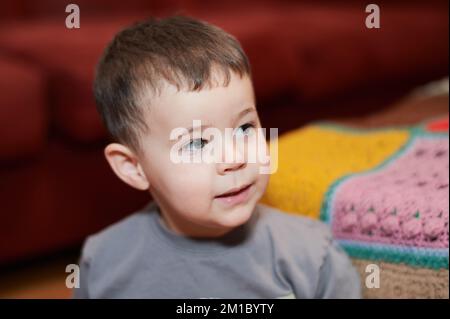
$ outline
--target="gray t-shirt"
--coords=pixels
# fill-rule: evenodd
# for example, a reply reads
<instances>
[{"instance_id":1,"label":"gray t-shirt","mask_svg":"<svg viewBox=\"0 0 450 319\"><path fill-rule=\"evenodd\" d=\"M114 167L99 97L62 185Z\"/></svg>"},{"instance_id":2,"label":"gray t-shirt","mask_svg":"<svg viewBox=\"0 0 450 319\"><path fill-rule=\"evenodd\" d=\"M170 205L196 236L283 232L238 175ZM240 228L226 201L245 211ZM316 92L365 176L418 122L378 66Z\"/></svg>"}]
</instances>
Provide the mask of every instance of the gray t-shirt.
<instances>
[{"instance_id":1,"label":"gray t-shirt","mask_svg":"<svg viewBox=\"0 0 450 319\"><path fill-rule=\"evenodd\" d=\"M359 298L361 293L359 277L349 258L332 238L327 226L320 222L308 218L286 214L266 205L258 204L250 220L219 239L197 239L180 236L168 229L162 221L158 206L153 202L140 211L88 238L84 246L80 262L80 288L75 289L74 298Z\"/></svg>"}]
</instances>

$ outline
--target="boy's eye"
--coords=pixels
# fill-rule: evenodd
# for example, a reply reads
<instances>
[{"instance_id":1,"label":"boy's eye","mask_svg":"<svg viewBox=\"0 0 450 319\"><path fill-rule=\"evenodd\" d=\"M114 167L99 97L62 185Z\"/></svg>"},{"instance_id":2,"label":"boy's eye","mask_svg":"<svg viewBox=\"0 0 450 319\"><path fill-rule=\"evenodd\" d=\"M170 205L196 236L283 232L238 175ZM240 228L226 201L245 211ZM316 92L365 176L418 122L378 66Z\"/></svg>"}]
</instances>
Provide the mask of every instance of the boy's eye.
<instances>
[{"instance_id":1,"label":"boy's eye","mask_svg":"<svg viewBox=\"0 0 450 319\"><path fill-rule=\"evenodd\" d=\"M238 128L236 133L238 134L249 135L252 133L255 126L253 123L247 123L243 125L242 125Z\"/></svg>"},{"instance_id":2,"label":"boy's eye","mask_svg":"<svg viewBox=\"0 0 450 319\"><path fill-rule=\"evenodd\" d=\"M202 149L208 142L207 140L200 138L199 138L191 140L188 144L185 145L185 149L189 151L196 151Z\"/></svg>"}]
</instances>

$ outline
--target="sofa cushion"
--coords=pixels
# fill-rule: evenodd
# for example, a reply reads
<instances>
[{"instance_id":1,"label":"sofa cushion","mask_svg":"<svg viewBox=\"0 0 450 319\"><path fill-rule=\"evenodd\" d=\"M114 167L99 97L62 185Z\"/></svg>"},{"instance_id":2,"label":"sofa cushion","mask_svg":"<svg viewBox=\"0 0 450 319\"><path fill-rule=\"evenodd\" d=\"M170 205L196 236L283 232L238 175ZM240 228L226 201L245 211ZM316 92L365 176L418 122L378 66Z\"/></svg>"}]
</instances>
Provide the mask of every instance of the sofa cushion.
<instances>
[{"instance_id":1,"label":"sofa cushion","mask_svg":"<svg viewBox=\"0 0 450 319\"><path fill-rule=\"evenodd\" d=\"M4 56L0 54L0 92L3 92L0 96L0 135L2 138L0 144L0 160L10 160L32 155L41 150L45 145L47 133L48 112L46 102L46 83L44 75L39 69L22 61Z\"/></svg>"},{"instance_id":2,"label":"sofa cushion","mask_svg":"<svg viewBox=\"0 0 450 319\"><path fill-rule=\"evenodd\" d=\"M37 65L48 73L49 85L49 97L53 124L69 136L80 141L91 141L101 139L106 135L96 110L92 92L92 85L94 74L94 67L108 41L121 27L133 20L133 18L123 18L114 22L96 21L84 21L82 28L70 30L65 28L63 23L51 20L36 22L27 22L3 27L0 31L0 47L12 54Z\"/></svg>"},{"instance_id":3,"label":"sofa cushion","mask_svg":"<svg viewBox=\"0 0 450 319\"><path fill-rule=\"evenodd\" d=\"M238 38L249 56L253 71L256 94L258 101L277 98L287 92L294 93L305 99L317 99L354 91L360 88L397 86L427 80L447 72L448 62L448 17L445 12L433 7L414 3L407 7L398 7L387 4L383 5L381 30L369 30L364 27L365 12L360 6L353 3L343 8L330 4L326 5L287 3L279 6L266 3L250 10L214 11L199 7L185 12L220 26ZM0 29L0 46L35 63L49 72L53 122L66 134L80 141L93 141L105 138L105 132L97 114L92 94L92 87L94 67L107 43L119 29L146 16L142 14L111 19L97 18L84 18L82 29L68 30L60 20L42 20L38 22L25 22ZM421 23L425 16L427 23Z\"/></svg>"},{"instance_id":4,"label":"sofa cushion","mask_svg":"<svg viewBox=\"0 0 450 319\"><path fill-rule=\"evenodd\" d=\"M92 90L95 66L105 47L117 31L123 27L135 21L143 18L143 16L131 16L112 21L98 20L84 20L82 28L75 30L68 30L62 23L49 20L46 22L17 24L0 30L0 46L11 52L40 66L49 72L50 90L53 120L57 127L71 137L79 141L89 142L104 138L106 134L96 110ZM278 95L294 83L293 77L294 73L293 60L290 56L286 46L276 41L276 34L270 31L273 27L273 23L278 16L266 11L238 17L234 15L222 15L218 14L207 20L218 24L234 34L243 43L244 49L248 51L254 71L254 77L257 94L263 97Z\"/></svg>"},{"instance_id":5,"label":"sofa cushion","mask_svg":"<svg viewBox=\"0 0 450 319\"><path fill-rule=\"evenodd\" d=\"M282 31L279 35L287 43L291 43L298 62L296 87L300 96L305 99L316 99L326 96L337 95L364 87L386 87L403 85L408 82L411 87L448 74L448 3L442 2L432 5L414 2L406 6L387 3L380 4L381 29L367 29L365 25L366 14L365 7L359 3L350 3L346 6L331 3L326 6L300 4L292 6L286 13L278 28Z\"/></svg>"}]
</instances>

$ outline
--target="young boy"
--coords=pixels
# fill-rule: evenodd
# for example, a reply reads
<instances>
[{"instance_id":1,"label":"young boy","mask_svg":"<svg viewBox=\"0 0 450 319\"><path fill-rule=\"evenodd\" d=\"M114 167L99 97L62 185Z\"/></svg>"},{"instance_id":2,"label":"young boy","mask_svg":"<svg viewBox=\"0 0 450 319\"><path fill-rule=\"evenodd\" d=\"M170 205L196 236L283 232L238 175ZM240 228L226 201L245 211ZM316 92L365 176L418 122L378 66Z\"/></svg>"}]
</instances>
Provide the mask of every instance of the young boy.
<instances>
[{"instance_id":1,"label":"young boy","mask_svg":"<svg viewBox=\"0 0 450 319\"><path fill-rule=\"evenodd\" d=\"M232 153L245 153L266 148L266 141L260 142L255 138L261 126L256 109L249 62L237 40L217 27L190 18L177 16L158 20L151 19L121 31L107 48L98 66L95 83L95 96L102 119L116 142L105 147L105 156L115 174L130 186L150 193L154 201L140 211L87 239L80 260L80 286L73 295L79 298L357 298L361 295L359 278L349 259L333 240L326 226L317 221L286 214L258 203L265 190L269 175L262 173L262 161L230 160L225 155ZM208 145L214 145L214 151L223 150L222 157L215 157L216 161L177 161L177 155L184 159L199 159ZM246 149L205 133L209 127L221 132L232 131L233 138L240 139ZM174 139L174 131L182 132Z\"/></svg>"}]
</instances>

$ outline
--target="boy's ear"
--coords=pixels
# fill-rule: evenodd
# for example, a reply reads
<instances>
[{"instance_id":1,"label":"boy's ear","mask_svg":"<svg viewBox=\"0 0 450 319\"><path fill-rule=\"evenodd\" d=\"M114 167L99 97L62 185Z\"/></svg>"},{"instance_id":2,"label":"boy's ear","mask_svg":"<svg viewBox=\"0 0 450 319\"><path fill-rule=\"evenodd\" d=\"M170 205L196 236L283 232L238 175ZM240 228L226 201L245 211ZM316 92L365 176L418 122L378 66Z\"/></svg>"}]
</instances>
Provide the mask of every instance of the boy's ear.
<instances>
[{"instance_id":1,"label":"boy's ear","mask_svg":"<svg viewBox=\"0 0 450 319\"><path fill-rule=\"evenodd\" d=\"M116 175L123 181L129 185L137 189L142 190L147 190L149 187L149 181L144 173L136 155L127 147L121 144L116 143L112 143L107 145L104 151L105 156L109 164Z\"/></svg>"}]
</instances>

